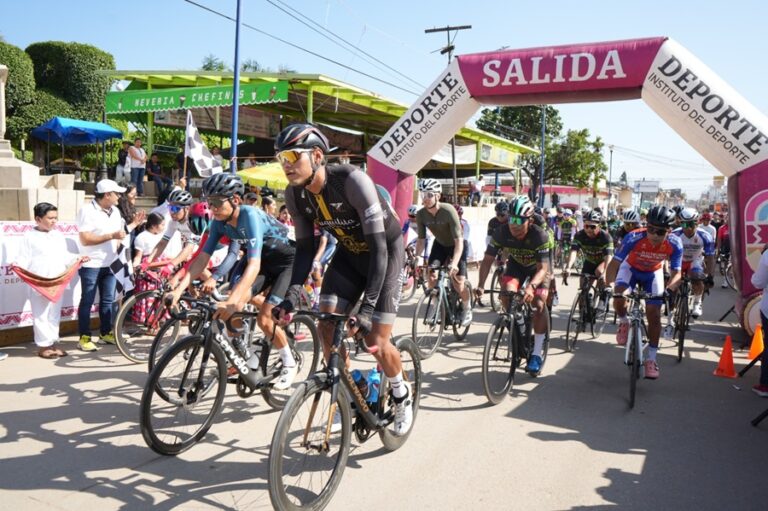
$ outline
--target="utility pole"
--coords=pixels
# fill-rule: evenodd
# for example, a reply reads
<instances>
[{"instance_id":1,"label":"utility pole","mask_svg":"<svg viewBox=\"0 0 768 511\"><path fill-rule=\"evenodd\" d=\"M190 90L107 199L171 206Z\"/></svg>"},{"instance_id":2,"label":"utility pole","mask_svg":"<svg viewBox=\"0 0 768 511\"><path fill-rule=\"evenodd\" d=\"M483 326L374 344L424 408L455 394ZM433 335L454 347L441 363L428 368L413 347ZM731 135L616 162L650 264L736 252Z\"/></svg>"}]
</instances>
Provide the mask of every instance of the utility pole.
<instances>
[{"instance_id":1,"label":"utility pole","mask_svg":"<svg viewBox=\"0 0 768 511\"><path fill-rule=\"evenodd\" d=\"M240 72L239 45L241 21L241 0L236 0L236 19L235 40L234 63L233 90L232 123L231 132L230 163L230 172L234 174L237 172L237 147L239 120L239 110Z\"/></svg>"},{"instance_id":2,"label":"utility pole","mask_svg":"<svg viewBox=\"0 0 768 511\"><path fill-rule=\"evenodd\" d=\"M614 146L612 144L608 146L610 154L609 163L609 167L608 190L608 213L610 216L611 206L611 192L612 170L612 159Z\"/></svg>"},{"instance_id":3,"label":"utility pole","mask_svg":"<svg viewBox=\"0 0 768 511\"><path fill-rule=\"evenodd\" d=\"M445 32L447 37L447 45L440 50L440 54L448 54L448 64L450 64L452 59L452 54L455 47L451 41L451 31L456 32L463 30L471 29L472 25L463 25L461 26L447 26L440 28L425 29L425 33ZM455 150L455 135L451 139L452 172L454 203L459 204L458 197L457 172Z\"/></svg>"}]
</instances>

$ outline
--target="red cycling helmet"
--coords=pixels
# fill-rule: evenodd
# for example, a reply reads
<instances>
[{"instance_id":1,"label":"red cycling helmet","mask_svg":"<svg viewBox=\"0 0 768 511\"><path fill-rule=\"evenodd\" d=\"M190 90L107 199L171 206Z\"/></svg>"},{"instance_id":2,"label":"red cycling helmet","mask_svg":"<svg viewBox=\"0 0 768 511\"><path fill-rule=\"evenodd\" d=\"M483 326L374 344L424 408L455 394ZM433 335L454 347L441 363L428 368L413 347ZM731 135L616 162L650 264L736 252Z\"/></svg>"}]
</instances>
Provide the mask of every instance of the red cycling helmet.
<instances>
[{"instance_id":1,"label":"red cycling helmet","mask_svg":"<svg viewBox=\"0 0 768 511\"><path fill-rule=\"evenodd\" d=\"M200 236L208 230L213 216L206 201L201 201L191 206L189 212L189 223L190 229L195 235Z\"/></svg>"},{"instance_id":2,"label":"red cycling helmet","mask_svg":"<svg viewBox=\"0 0 768 511\"><path fill-rule=\"evenodd\" d=\"M706 212L701 215L701 220L703 221L710 220L712 219L712 215L708 212Z\"/></svg>"}]
</instances>

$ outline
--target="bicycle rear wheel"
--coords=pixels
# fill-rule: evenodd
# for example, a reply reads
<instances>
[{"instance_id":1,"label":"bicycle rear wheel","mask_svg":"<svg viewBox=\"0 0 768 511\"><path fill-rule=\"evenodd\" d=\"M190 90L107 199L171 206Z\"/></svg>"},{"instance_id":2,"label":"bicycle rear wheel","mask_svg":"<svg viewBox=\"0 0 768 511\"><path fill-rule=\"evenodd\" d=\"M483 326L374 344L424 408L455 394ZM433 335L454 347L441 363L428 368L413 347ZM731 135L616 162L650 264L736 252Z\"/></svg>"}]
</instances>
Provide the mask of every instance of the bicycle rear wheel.
<instances>
[{"instance_id":1,"label":"bicycle rear wheel","mask_svg":"<svg viewBox=\"0 0 768 511\"><path fill-rule=\"evenodd\" d=\"M135 294L125 300L119 310L115 322L115 338L117 348L124 357L134 363L144 363L148 361L150 348L159 329L167 319L167 312L162 302L162 290L147 290ZM146 304L146 317L137 322L134 317L134 307L140 303ZM168 334L178 336L179 331L176 329Z\"/></svg>"},{"instance_id":2,"label":"bicycle rear wheel","mask_svg":"<svg viewBox=\"0 0 768 511\"><path fill-rule=\"evenodd\" d=\"M579 335L582 331L585 319L584 318L584 314L583 293L579 292L573 302L567 323L566 332L566 351L571 352L575 347Z\"/></svg>"},{"instance_id":3,"label":"bicycle rear wheel","mask_svg":"<svg viewBox=\"0 0 768 511\"><path fill-rule=\"evenodd\" d=\"M483 354L482 371L483 388L486 396L492 404L498 404L504 400L514 384L514 376L517 365L517 360L512 330L513 326L507 316L499 316L491 327L487 335Z\"/></svg>"},{"instance_id":4,"label":"bicycle rear wheel","mask_svg":"<svg viewBox=\"0 0 768 511\"><path fill-rule=\"evenodd\" d=\"M732 263L729 262L726 269L725 277L727 285L733 290L737 290L735 277Z\"/></svg>"},{"instance_id":5,"label":"bicycle rear wheel","mask_svg":"<svg viewBox=\"0 0 768 511\"><path fill-rule=\"evenodd\" d=\"M291 322L286 328L288 342L299 369L294 381L298 383L309 378L316 372L320 357L320 342L314 321L306 316L295 316ZM293 387L283 391L276 390L271 386L261 388L262 395L269 406L275 409L282 409L294 391ZM278 366L282 367L277 349L272 349L269 357L262 368L263 374L271 374Z\"/></svg>"},{"instance_id":6,"label":"bicycle rear wheel","mask_svg":"<svg viewBox=\"0 0 768 511\"><path fill-rule=\"evenodd\" d=\"M461 341L465 339L471 325L471 323L465 326L461 326L460 318L455 318L452 326L455 339ZM471 311L474 307L475 303L474 293L471 284L468 280L465 280L465 286L469 292L470 300L469 305ZM458 313L459 309L464 307L461 299L457 293L456 309Z\"/></svg>"},{"instance_id":7,"label":"bicycle rear wheel","mask_svg":"<svg viewBox=\"0 0 768 511\"><path fill-rule=\"evenodd\" d=\"M272 438L269 456L269 474L268 485L271 502L274 508L279 510L322 509L328 505L342 478L349 452L352 427L351 407L346 392L340 391L335 403L331 403L331 393L326 383L311 379L300 384L286 404L280 416ZM331 432L332 406L338 411L341 424L340 431Z\"/></svg>"},{"instance_id":8,"label":"bicycle rear wheel","mask_svg":"<svg viewBox=\"0 0 768 511\"><path fill-rule=\"evenodd\" d=\"M500 312L502 307L500 298L501 286L501 280L503 273L503 267L499 266L494 272L491 281L491 286L488 292L490 295L490 299L491 309L495 312Z\"/></svg>"},{"instance_id":9,"label":"bicycle rear wheel","mask_svg":"<svg viewBox=\"0 0 768 511\"><path fill-rule=\"evenodd\" d=\"M402 287L399 302L401 304L410 300L415 294L417 286L417 281L413 265L409 262L407 262L403 270L402 281Z\"/></svg>"},{"instance_id":10,"label":"bicycle rear wheel","mask_svg":"<svg viewBox=\"0 0 768 511\"><path fill-rule=\"evenodd\" d=\"M140 408L140 427L144 440L153 451L163 455L176 455L186 450L203 438L221 407L226 390L226 367L225 356L218 346L213 345L208 359L203 366L204 342L203 336L189 336L178 342L163 356L150 374L143 391Z\"/></svg>"},{"instance_id":11,"label":"bicycle rear wheel","mask_svg":"<svg viewBox=\"0 0 768 511\"><path fill-rule=\"evenodd\" d=\"M630 409L634 408L635 403L637 382L640 377L640 346L642 342L642 337L640 329L638 325L633 323L630 328L628 336L629 350L629 373L630 377L629 400L629 405Z\"/></svg>"},{"instance_id":12,"label":"bicycle rear wheel","mask_svg":"<svg viewBox=\"0 0 768 511\"><path fill-rule=\"evenodd\" d=\"M394 421L387 427L379 430L379 435L386 450L391 451L399 449L407 440L413 430L417 415L421 393L421 383L422 379L419 350L411 338L405 337L398 340L395 344L400 354L404 380L410 384L412 395L411 401L412 405L413 417L410 430L405 434L401 436L394 435ZM383 376L379 396L379 416L388 420L394 418L394 401L390 392L389 379Z\"/></svg>"},{"instance_id":13,"label":"bicycle rear wheel","mask_svg":"<svg viewBox=\"0 0 768 511\"><path fill-rule=\"evenodd\" d=\"M420 298L416 306L412 326L412 337L418 348L422 359L426 359L433 355L439 346L444 333L445 319L445 309L443 305L439 300L439 295L433 295L430 291Z\"/></svg>"},{"instance_id":14,"label":"bicycle rear wheel","mask_svg":"<svg viewBox=\"0 0 768 511\"><path fill-rule=\"evenodd\" d=\"M597 291L596 302L597 302L593 308L593 315L592 330L593 338L598 338L603 332L609 314L610 306L610 301L606 299L601 309L600 304L599 296L600 298L600 291Z\"/></svg>"}]
</instances>

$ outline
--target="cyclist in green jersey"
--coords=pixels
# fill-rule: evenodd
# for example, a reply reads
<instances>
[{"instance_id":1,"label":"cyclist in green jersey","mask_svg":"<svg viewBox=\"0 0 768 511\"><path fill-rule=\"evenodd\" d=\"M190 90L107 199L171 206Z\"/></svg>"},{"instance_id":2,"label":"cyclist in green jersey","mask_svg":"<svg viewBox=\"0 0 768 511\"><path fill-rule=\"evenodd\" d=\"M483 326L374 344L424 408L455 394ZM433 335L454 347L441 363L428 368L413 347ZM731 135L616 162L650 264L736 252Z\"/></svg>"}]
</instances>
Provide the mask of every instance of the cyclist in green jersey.
<instances>
[{"instance_id":1,"label":"cyclist in green jersey","mask_svg":"<svg viewBox=\"0 0 768 511\"><path fill-rule=\"evenodd\" d=\"M584 258L582 273L595 276L600 294L600 308L606 300L604 274L614 252L614 245L610 234L601 228L602 214L596 210L588 212L584 219L584 229L575 234L569 258L563 273L563 279L567 278L580 250Z\"/></svg>"}]
</instances>

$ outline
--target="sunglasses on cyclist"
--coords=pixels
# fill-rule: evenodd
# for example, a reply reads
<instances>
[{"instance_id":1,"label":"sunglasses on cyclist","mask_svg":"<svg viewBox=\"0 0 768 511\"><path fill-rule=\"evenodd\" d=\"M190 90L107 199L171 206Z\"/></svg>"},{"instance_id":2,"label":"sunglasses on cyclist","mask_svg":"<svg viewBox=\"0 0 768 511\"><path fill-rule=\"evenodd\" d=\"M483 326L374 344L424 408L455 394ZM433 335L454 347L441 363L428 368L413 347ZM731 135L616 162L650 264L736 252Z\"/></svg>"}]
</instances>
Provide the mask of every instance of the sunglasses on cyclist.
<instances>
[{"instance_id":1,"label":"sunglasses on cyclist","mask_svg":"<svg viewBox=\"0 0 768 511\"><path fill-rule=\"evenodd\" d=\"M584 227L585 229L594 230L598 228L598 225L592 224L585 224Z\"/></svg>"},{"instance_id":2,"label":"sunglasses on cyclist","mask_svg":"<svg viewBox=\"0 0 768 511\"><path fill-rule=\"evenodd\" d=\"M219 209L217 208L221 208L223 204L229 200L228 198L220 197L207 197L207 200L209 207Z\"/></svg>"},{"instance_id":3,"label":"sunglasses on cyclist","mask_svg":"<svg viewBox=\"0 0 768 511\"><path fill-rule=\"evenodd\" d=\"M681 222L681 226L684 228L693 228L697 227L697 222L693 221L689 221L691 222Z\"/></svg>"},{"instance_id":4,"label":"sunglasses on cyclist","mask_svg":"<svg viewBox=\"0 0 768 511\"><path fill-rule=\"evenodd\" d=\"M421 193L422 197L430 199L435 198L437 194L434 192L423 192Z\"/></svg>"},{"instance_id":5,"label":"sunglasses on cyclist","mask_svg":"<svg viewBox=\"0 0 768 511\"><path fill-rule=\"evenodd\" d=\"M178 213L183 210L185 206L175 205L169 205L169 209L168 207L170 213L174 214Z\"/></svg>"},{"instance_id":6,"label":"sunglasses on cyclist","mask_svg":"<svg viewBox=\"0 0 768 511\"><path fill-rule=\"evenodd\" d=\"M653 234L659 236L663 236L667 234L667 229L649 226L648 225L647 230L650 234Z\"/></svg>"},{"instance_id":7,"label":"sunglasses on cyclist","mask_svg":"<svg viewBox=\"0 0 768 511\"><path fill-rule=\"evenodd\" d=\"M524 217L516 217L510 216L508 219L508 223L511 225L522 225L527 222L528 218Z\"/></svg>"},{"instance_id":8,"label":"sunglasses on cyclist","mask_svg":"<svg viewBox=\"0 0 768 511\"><path fill-rule=\"evenodd\" d=\"M301 153L308 153L312 152L312 149L295 149L293 150L286 150L276 153L276 158L280 164L295 164L301 157Z\"/></svg>"}]
</instances>

